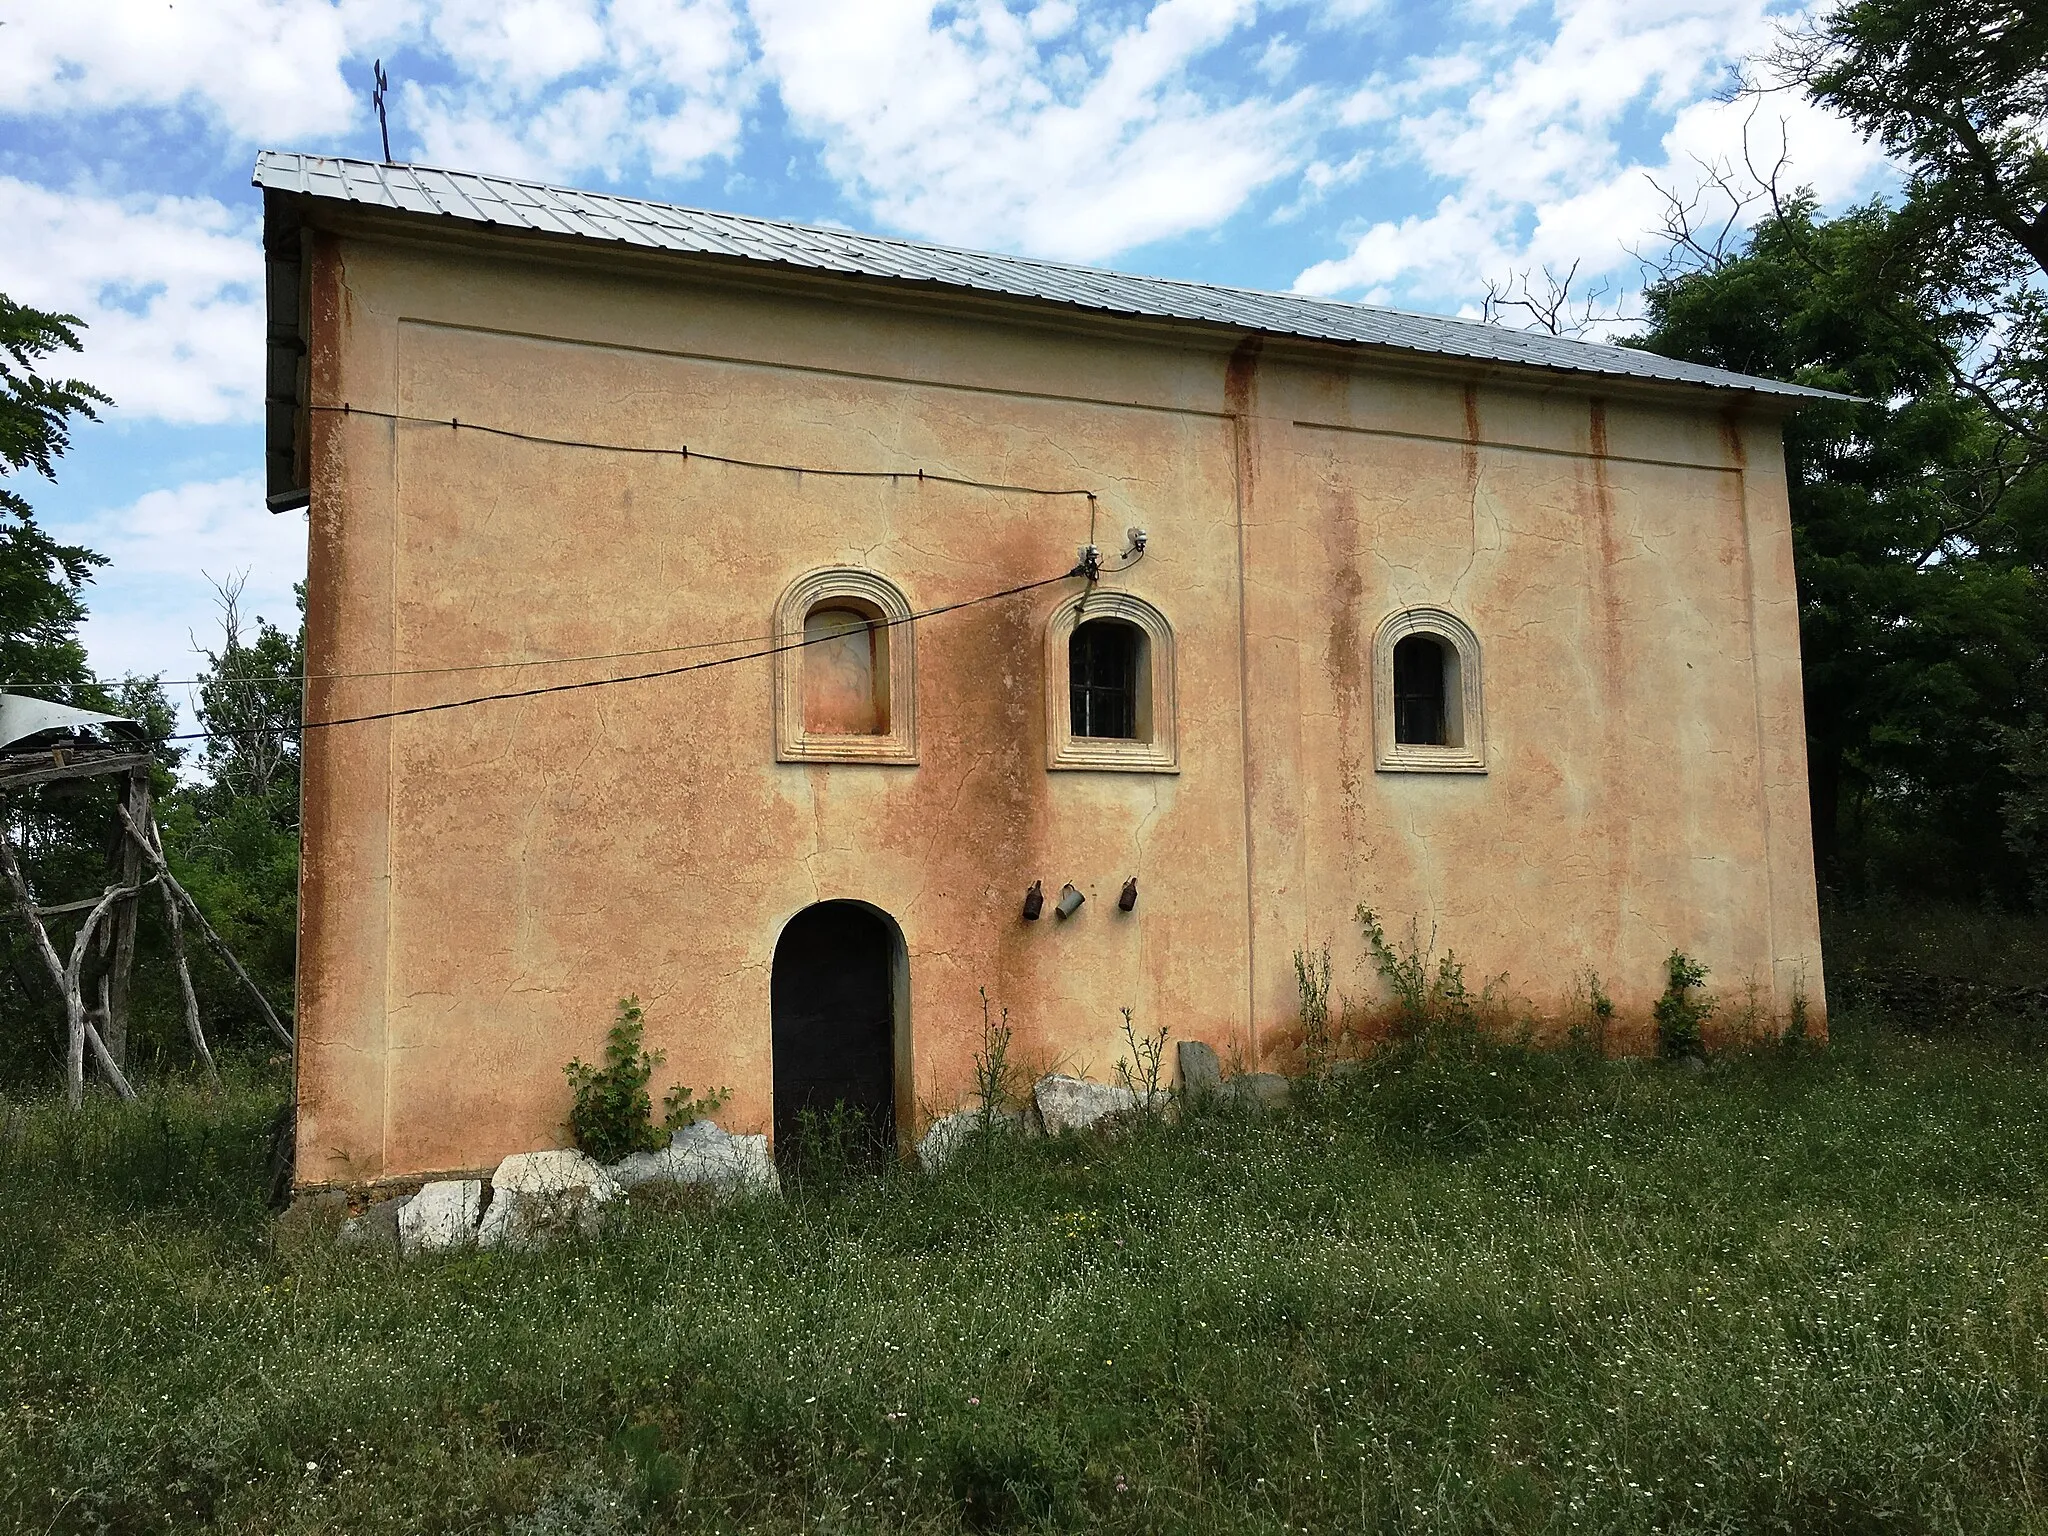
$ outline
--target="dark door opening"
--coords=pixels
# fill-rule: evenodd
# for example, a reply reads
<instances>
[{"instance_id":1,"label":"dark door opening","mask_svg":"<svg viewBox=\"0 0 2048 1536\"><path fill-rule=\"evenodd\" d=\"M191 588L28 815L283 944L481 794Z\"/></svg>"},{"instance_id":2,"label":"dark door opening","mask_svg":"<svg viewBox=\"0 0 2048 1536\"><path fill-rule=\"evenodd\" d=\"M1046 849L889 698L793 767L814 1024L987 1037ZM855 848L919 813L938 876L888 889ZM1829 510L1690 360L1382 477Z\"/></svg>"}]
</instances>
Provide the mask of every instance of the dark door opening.
<instances>
[{"instance_id":1,"label":"dark door opening","mask_svg":"<svg viewBox=\"0 0 2048 1536\"><path fill-rule=\"evenodd\" d=\"M812 906L790 919L777 944L771 981L774 1129L778 1159L792 1159L811 1151L879 1162L895 1151L895 990L892 972L899 942L894 926L878 912L855 902L833 901Z\"/></svg>"}]
</instances>

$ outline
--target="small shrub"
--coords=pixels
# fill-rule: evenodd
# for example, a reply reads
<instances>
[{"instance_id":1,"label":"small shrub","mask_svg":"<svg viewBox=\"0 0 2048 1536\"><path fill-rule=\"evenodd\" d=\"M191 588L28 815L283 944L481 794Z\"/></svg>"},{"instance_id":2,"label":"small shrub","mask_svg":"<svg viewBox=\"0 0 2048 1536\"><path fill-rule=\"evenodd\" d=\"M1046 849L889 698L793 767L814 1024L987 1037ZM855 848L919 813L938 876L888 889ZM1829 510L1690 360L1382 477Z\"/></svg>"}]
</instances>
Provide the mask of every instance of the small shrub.
<instances>
[{"instance_id":1,"label":"small shrub","mask_svg":"<svg viewBox=\"0 0 2048 1536\"><path fill-rule=\"evenodd\" d=\"M1667 987L1653 1007L1661 1054L1670 1059L1704 1055L1703 1026L1714 1010L1714 1003L1700 991L1709 972L1707 967L1685 955L1682 951L1674 950L1667 959Z\"/></svg>"},{"instance_id":2,"label":"small shrub","mask_svg":"<svg viewBox=\"0 0 2048 1536\"><path fill-rule=\"evenodd\" d=\"M1394 1032L1397 1039L1412 1040L1443 1032L1466 1034L1478 1029L1478 1003L1465 984L1463 966L1452 949L1434 957L1434 937L1426 949L1413 922L1405 951L1391 944L1376 913L1361 903L1356 913L1378 972L1393 992L1395 1007Z\"/></svg>"},{"instance_id":3,"label":"small shrub","mask_svg":"<svg viewBox=\"0 0 2048 1536\"><path fill-rule=\"evenodd\" d=\"M1162 1024L1155 1033L1141 1034L1135 1028L1133 1008L1127 1006L1122 1009L1122 1031L1126 1044L1126 1056L1117 1063L1115 1074L1117 1084L1135 1094L1142 1108L1149 1112L1158 1110L1164 1103L1162 1084L1164 1054L1169 1034L1168 1026Z\"/></svg>"},{"instance_id":4,"label":"small shrub","mask_svg":"<svg viewBox=\"0 0 2048 1536\"><path fill-rule=\"evenodd\" d=\"M1803 975L1795 983L1790 1005L1788 1022L1780 1038L1781 1046L1790 1053L1802 1052L1810 1042L1809 1004Z\"/></svg>"},{"instance_id":5,"label":"small shrub","mask_svg":"<svg viewBox=\"0 0 2048 1536\"><path fill-rule=\"evenodd\" d=\"M1311 1081L1320 1082L1327 1076L1333 1045L1330 1023L1331 958L1327 941L1316 953L1296 950L1293 957L1298 990L1304 1064L1307 1076Z\"/></svg>"},{"instance_id":6,"label":"small shrub","mask_svg":"<svg viewBox=\"0 0 2048 1536\"><path fill-rule=\"evenodd\" d=\"M664 1117L659 1130L654 1123L648 1086L664 1055L641 1050L645 1014L634 996L618 1003L618 1016L607 1037L603 1065L597 1068L574 1058L564 1069L575 1093L568 1125L576 1147L601 1163L610 1163L640 1151L654 1151L663 1144L664 1134L717 1111L730 1097L729 1089L716 1089L699 1098L688 1085L675 1084L664 1097Z\"/></svg>"},{"instance_id":7,"label":"small shrub","mask_svg":"<svg viewBox=\"0 0 2048 1536\"><path fill-rule=\"evenodd\" d=\"M1588 969L1575 987L1573 1015L1568 1034L1568 1044L1576 1054L1602 1059L1607 1055L1609 1031L1614 1017L1615 1007L1596 970Z\"/></svg>"},{"instance_id":8,"label":"small shrub","mask_svg":"<svg viewBox=\"0 0 2048 1536\"><path fill-rule=\"evenodd\" d=\"M995 1130L998 1121L1017 1099L1016 1069L1010 1061L1012 1033L1006 1008L1001 1011L999 1023L992 1018L987 991L979 988L982 1011L982 1042L973 1059L974 1091L977 1107L978 1131L985 1136Z\"/></svg>"}]
</instances>

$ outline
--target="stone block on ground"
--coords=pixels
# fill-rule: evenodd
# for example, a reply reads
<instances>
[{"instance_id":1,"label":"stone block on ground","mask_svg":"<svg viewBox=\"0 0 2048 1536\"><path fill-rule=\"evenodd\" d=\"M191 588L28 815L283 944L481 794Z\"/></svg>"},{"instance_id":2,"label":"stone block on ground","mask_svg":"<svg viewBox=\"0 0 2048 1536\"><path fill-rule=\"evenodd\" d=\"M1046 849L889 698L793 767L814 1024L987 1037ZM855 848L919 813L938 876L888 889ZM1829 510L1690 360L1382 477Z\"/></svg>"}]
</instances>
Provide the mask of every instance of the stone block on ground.
<instances>
[{"instance_id":1,"label":"stone block on ground","mask_svg":"<svg viewBox=\"0 0 2048 1536\"><path fill-rule=\"evenodd\" d=\"M1206 1043L1190 1040L1183 1040L1177 1043L1177 1059L1180 1089L1186 1100L1199 1103L1221 1095L1225 1090L1220 1061L1214 1049Z\"/></svg>"},{"instance_id":2,"label":"stone block on ground","mask_svg":"<svg viewBox=\"0 0 2048 1536\"><path fill-rule=\"evenodd\" d=\"M1285 1108L1289 1102L1291 1087L1289 1079L1278 1073L1262 1072L1242 1075L1231 1080L1231 1093L1243 1106L1256 1110L1275 1110Z\"/></svg>"},{"instance_id":3,"label":"stone block on ground","mask_svg":"<svg viewBox=\"0 0 2048 1536\"><path fill-rule=\"evenodd\" d=\"M780 1181L764 1135L735 1135L720 1128L712 1119L701 1119L673 1133L669 1145L652 1153L636 1153L611 1166L609 1174L619 1187L629 1190L649 1185L701 1189L721 1197L780 1193Z\"/></svg>"},{"instance_id":4,"label":"stone block on ground","mask_svg":"<svg viewBox=\"0 0 2048 1536\"><path fill-rule=\"evenodd\" d=\"M984 1116L980 1110L963 1110L943 1116L933 1121L917 1143L916 1153L921 1169L927 1173L935 1173L948 1164L967 1147L984 1124ZM1023 1117L1015 1110L1000 1110L988 1119L989 1130L994 1134L1008 1135L1018 1132Z\"/></svg>"},{"instance_id":5,"label":"stone block on ground","mask_svg":"<svg viewBox=\"0 0 2048 1536\"><path fill-rule=\"evenodd\" d=\"M348 1200L345 1191L335 1189L310 1191L298 1195L278 1217L275 1236L280 1244L287 1247L336 1239L348 1215Z\"/></svg>"},{"instance_id":6,"label":"stone block on ground","mask_svg":"<svg viewBox=\"0 0 2048 1536\"><path fill-rule=\"evenodd\" d=\"M399 1214L411 1197L404 1195L393 1195L372 1200L362 1213L344 1220L336 1237L337 1246L350 1250L379 1252L395 1256L399 1251Z\"/></svg>"},{"instance_id":7,"label":"stone block on ground","mask_svg":"<svg viewBox=\"0 0 2048 1536\"><path fill-rule=\"evenodd\" d=\"M481 1180L450 1180L430 1182L400 1207L398 1214L399 1251L407 1257L417 1253L447 1251L472 1245L476 1238L485 1188Z\"/></svg>"},{"instance_id":8,"label":"stone block on ground","mask_svg":"<svg viewBox=\"0 0 2048 1536\"><path fill-rule=\"evenodd\" d=\"M492 1178L493 1197L478 1229L477 1245L487 1248L538 1248L556 1239L573 1235L593 1238L601 1225L604 1208L624 1192L602 1165L579 1151L560 1149L514 1155L502 1161Z\"/></svg>"},{"instance_id":9,"label":"stone block on ground","mask_svg":"<svg viewBox=\"0 0 2048 1536\"><path fill-rule=\"evenodd\" d=\"M1132 1113L1139 1105L1138 1095L1128 1089L1058 1074L1052 1074L1038 1080L1033 1086L1033 1105L1045 1135L1057 1135L1067 1130L1085 1130L1118 1116Z\"/></svg>"}]
</instances>

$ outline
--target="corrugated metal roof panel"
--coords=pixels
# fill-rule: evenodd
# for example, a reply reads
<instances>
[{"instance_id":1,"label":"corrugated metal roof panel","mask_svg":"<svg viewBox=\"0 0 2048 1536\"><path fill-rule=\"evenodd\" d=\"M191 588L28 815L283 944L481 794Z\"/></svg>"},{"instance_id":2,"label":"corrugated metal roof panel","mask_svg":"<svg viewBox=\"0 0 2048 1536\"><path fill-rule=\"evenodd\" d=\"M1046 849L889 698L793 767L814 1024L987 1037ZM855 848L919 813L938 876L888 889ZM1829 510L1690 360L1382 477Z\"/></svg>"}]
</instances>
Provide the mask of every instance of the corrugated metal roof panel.
<instances>
[{"instance_id":1,"label":"corrugated metal roof panel","mask_svg":"<svg viewBox=\"0 0 2048 1536\"><path fill-rule=\"evenodd\" d=\"M261 188L411 213L434 214L502 228L858 276L882 278L1061 304L1117 315L1193 322L1299 338L1381 346L1396 350L1585 375L1635 378L1787 398L1842 398L1825 391L1684 362L1635 350L1323 298L1231 288L1176 279L1137 276L1022 257L947 248L902 240L434 168L265 151L257 159L253 181Z\"/></svg>"}]
</instances>

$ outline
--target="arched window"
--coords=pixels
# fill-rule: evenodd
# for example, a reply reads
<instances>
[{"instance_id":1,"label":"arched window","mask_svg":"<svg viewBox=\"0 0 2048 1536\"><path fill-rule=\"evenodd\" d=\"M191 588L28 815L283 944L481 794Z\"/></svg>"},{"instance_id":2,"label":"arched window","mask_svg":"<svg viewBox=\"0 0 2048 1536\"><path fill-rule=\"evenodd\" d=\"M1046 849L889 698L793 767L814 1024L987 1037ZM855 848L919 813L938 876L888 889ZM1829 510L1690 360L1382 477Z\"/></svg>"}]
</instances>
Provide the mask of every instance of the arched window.
<instances>
[{"instance_id":1,"label":"arched window","mask_svg":"<svg viewBox=\"0 0 2048 1536\"><path fill-rule=\"evenodd\" d=\"M1484 772L1485 760L1479 645L1475 633L1461 620L1441 608L1414 608L1393 615L1382 624L1375 648L1375 731L1378 769L1389 771Z\"/></svg>"},{"instance_id":2,"label":"arched window","mask_svg":"<svg viewBox=\"0 0 2048 1536\"><path fill-rule=\"evenodd\" d=\"M1178 767L1172 631L1158 610L1130 593L1097 590L1071 598L1054 611L1047 633L1048 767L1173 773Z\"/></svg>"},{"instance_id":3,"label":"arched window","mask_svg":"<svg viewBox=\"0 0 2048 1536\"><path fill-rule=\"evenodd\" d=\"M1070 715L1074 736L1139 741L1149 736L1149 708L1145 708L1147 647L1142 629L1121 619L1091 619L1077 625L1069 639Z\"/></svg>"},{"instance_id":4,"label":"arched window","mask_svg":"<svg viewBox=\"0 0 2048 1536\"><path fill-rule=\"evenodd\" d=\"M776 609L776 735L779 760L916 763L914 636L909 603L895 586L877 574L848 566L809 572L786 590Z\"/></svg>"}]
</instances>

